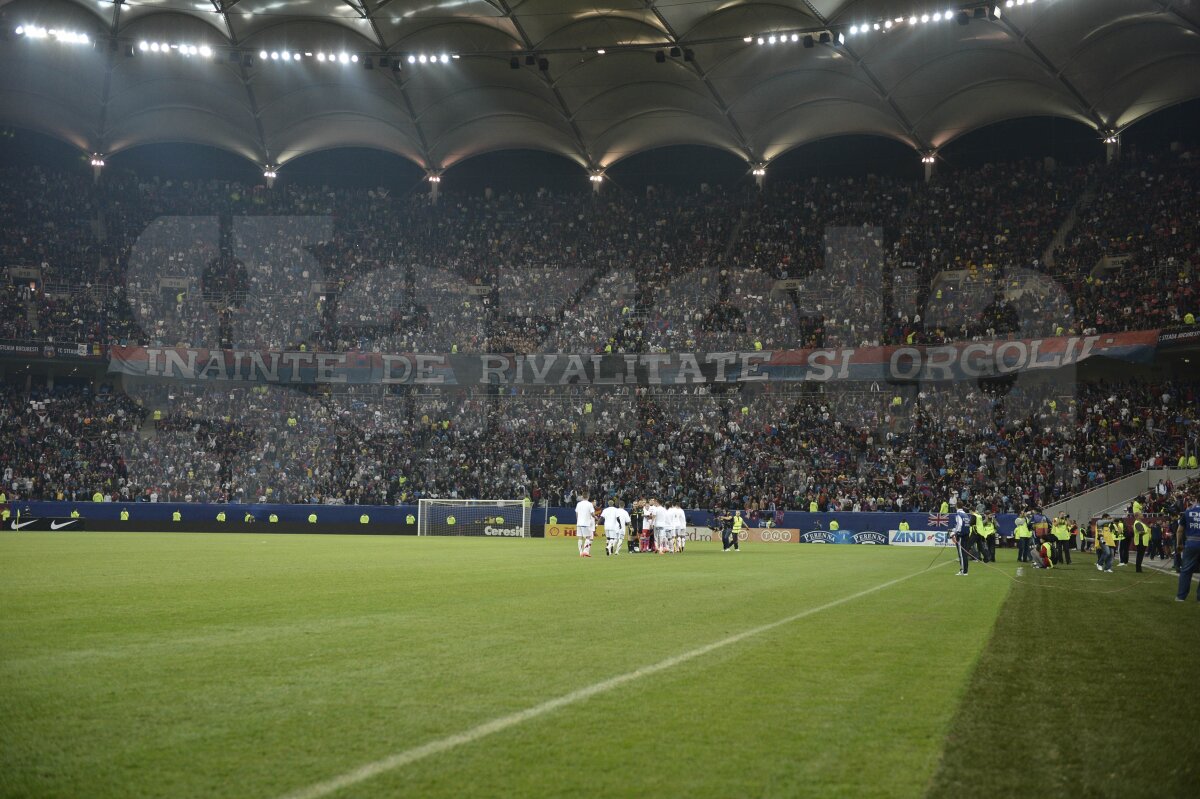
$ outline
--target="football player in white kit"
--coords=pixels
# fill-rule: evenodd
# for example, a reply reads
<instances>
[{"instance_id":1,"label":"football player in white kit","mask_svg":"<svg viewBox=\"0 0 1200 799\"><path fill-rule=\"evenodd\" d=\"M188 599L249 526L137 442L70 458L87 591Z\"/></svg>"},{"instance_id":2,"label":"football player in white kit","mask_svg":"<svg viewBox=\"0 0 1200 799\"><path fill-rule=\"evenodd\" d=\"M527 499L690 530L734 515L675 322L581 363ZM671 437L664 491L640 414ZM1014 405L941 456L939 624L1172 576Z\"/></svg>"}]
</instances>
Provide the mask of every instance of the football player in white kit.
<instances>
[{"instance_id":1,"label":"football player in white kit","mask_svg":"<svg viewBox=\"0 0 1200 799\"><path fill-rule=\"evenodd\" d=\"M604 522L606 542L606 555L614 555L619 553L625 534L626 527L631 523L631 518L627 511L613 500L600 514Z\"/></svg>"},{"instance_id":2,"label":"football player in white kit","mask_svg":"<svg viewBox=\"0 0 1200 799\"><path fill-rule=\"evenodd\" d=\"M678 552L683 552L686 538L686 515L677 501L671 505L668 512L671 528L670 532L671 536L672 550Z\"/></svg>"},{"instance_id":3,"label":"football player in white kit","mask_svg":"<svg viewBox=\"0 0 1200 799\"><path fill-rule=\"evenodd\" d=\"M641 530L638 548L640 552L650 551L652 547L652 514L651 510L652 506L652 501L643 499L639 501L640 506L641 526Z\"/></svg>"},{"instance_id":4,"label":"football player in white kit","mask_svg":"<svg viewBox=\"0 0 1200 799\"><path fill-rule=\"evenodd\" d=\"M576 534L580 557L591 557L590 549L595 530L595 507L588 499L586 493L581 492L579 501L576 506Z\"/></svg>"},{"instance_id":5,"label":"football player in white kit","mask_svg":"<svg viewBox=\"0 0 1200 799\"><path fill-rule=\"evenodd\" d=\"M668 533L669 525L667 509L660 504L657 499L651 499L651 506L647 509L651 517L654 536L654 542L655 550L660 554L665 554L669 549Z\"/></svg>"}]
</instances>

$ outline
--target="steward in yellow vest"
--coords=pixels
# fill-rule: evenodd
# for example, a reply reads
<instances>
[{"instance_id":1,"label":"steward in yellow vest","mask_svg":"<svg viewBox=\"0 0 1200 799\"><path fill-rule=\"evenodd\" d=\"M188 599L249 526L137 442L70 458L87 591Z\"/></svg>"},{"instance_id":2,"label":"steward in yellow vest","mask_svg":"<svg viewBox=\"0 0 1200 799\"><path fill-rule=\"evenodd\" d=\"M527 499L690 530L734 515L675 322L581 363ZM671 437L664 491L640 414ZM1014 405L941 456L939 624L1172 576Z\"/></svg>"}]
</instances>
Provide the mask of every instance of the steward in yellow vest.
<instances>
[{"instance_id":1,"label":"steward in yellow vest","mask_svg":"<svg viewBox=\"0 0 1200 799\"><path fill-rule=\"evenodd\" d=\"M1136 550L1136 571L1141 573L1143 559L1146 551L1150 544L1151 536L1151 531L1149 526L1139 518L1133 522L1133 539Z\"/></svg>"},{"instance_id":2,"label":"steward in yellow vest","mask_svg":"<svg viewBox=\"0 0 1200 799\"><path fill-rule=\"evenodd\" d=\"M983 553L985 562L995 562L996 536L996 526L994 518L990 516L985 518L982 524L982 532L981 536L983 544Z\"/></svg>"},{"instance_id":3,"label":"steward in yellow vest","mask_svg":"<svg viewBox=\"0 0 1200 799\"><path fill-rule=\"evenodd\" d=\"M1016 538L1018 549L1018 562L1028 562L1032 559L1031 546L1031 532L1028 526L1028 521L1026 516L1022 515L1015 518L1014 523L1014 537Z\"/></svg>"},{"instance_id":4,"label":"steward in yellow vest","mask_svg":"<svg viewBox=\"0 0 1200 799\"><path fill-rule=\"evenodd\" d=\"M1054 539L1055 562L1070 565L1071 561L1069 548L1070 530L1066 517L1061 514L1054 518L1051 524L1051 533Z\"/></svg>"}]
</instances>

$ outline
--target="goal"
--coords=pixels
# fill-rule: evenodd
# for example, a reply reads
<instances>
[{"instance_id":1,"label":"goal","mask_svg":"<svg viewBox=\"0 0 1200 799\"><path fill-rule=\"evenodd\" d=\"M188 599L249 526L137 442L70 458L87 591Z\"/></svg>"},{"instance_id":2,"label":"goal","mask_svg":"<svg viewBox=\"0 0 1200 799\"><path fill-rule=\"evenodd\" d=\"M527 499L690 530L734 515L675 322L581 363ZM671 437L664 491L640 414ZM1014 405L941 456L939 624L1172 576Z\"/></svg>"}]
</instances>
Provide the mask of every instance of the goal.
<instances>
[{"instance_id":1,"label":"goal","mask_svg":"<svg viewBox=\"0 0 1200 799\"><path fill-rule=\"evenodd\" d=\"M418 504L418 535L444 535L507 537L530 537L530 509L523 500L483 500L419 499Z\"/></svg>"}]
</instances>

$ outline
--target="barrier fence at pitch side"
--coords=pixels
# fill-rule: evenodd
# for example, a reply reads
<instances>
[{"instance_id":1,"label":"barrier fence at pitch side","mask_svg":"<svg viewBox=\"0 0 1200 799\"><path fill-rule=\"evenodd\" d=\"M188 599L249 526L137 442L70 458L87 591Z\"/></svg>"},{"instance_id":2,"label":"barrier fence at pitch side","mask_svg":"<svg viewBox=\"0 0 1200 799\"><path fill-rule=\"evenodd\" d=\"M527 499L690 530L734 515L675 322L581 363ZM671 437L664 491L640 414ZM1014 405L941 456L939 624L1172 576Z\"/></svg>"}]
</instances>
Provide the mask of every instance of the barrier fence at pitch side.
<instances>
[{"instance_id":1,"label":"barrier fence at pitch side","mask_svg":"<svg viewBox=\"0 0 1200 799\"><path fill-rule=\"evenodd\" d=\"M19 510L23 529L110 531L264 532L416 535L417 506L266 504L71 502L18 501L9 504L9 530L14 528ZM768 526L752 516L740 535L743 541L754 543L897 544L912 546L945 545L949 517L934 513L824 513L786 512L778 523ZM535 537L563 538L576 536L574 508L532 508L531 535ZM687 510L689 540L717 540L711 511ZM1013 514L998 514L997 535L1007 538L1013 536ZM78 519L72 525L48 521ZM899 532L903 522L910 529ZM224 512L226 522L216 520ZM279 521L268 521L273 514Z\"/></svg>"}]
</instances>

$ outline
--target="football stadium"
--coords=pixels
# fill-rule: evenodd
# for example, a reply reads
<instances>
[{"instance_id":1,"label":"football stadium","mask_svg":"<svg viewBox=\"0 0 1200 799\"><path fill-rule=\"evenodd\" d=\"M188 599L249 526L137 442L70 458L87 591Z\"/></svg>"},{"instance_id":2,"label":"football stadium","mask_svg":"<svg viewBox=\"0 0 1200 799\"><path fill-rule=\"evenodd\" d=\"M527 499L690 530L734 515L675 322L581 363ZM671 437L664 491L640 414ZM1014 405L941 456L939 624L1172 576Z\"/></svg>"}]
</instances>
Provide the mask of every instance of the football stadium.
<instances>
[{"instance_id":1,"label":"football stadium","mask_svg":"<svg viewBox=\"0 0 1200 799\"><path fill-rule=\"evenodd\" d=\"M1200 795L1200 583L1200 0L0 0L0 797L335 799L394 797L1194 798Z\"/></svg>"}]
</instances>

